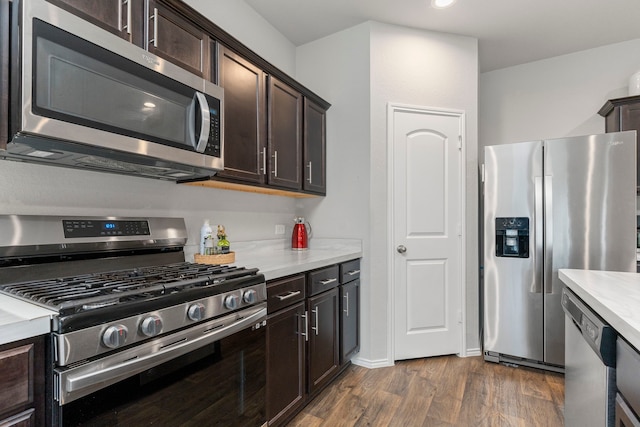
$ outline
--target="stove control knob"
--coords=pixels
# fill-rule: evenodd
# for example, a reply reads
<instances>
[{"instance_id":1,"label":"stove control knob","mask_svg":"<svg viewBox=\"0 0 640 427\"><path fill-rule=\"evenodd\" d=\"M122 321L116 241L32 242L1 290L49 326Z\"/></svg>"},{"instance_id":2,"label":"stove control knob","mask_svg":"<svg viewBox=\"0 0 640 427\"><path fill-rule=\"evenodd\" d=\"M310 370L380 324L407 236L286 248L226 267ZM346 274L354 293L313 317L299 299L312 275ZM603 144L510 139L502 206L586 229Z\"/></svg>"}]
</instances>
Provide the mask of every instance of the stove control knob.
<instances>
[{"instance_id":1,"label":"stove control knob","mask_svg":"<svg viewBox=\"0 0 640 427\"><path fill-rule=\"evenodd\" d=\"M102 342L106 347L114 349L124 345L127 335L128 329L123 325L114 325L107 328L104 332L102 338Z\"/></svg>"},{"instance_id":2,"label":"stove control knob","mask_svg":"<svg viewBox=\"0 0 640 427\"><path fill-rule=\"evenodd\" d=\"M158 335L162 330L163 325L160 317L156 315L149 315L143 319L140 325L140 330L142 334L148 337L152 337Z\"/></svg>"},{"instance_id":3,"label":"stove control knob","mask_svg":"<svg viewBox=\"0 0 640 427\"><path fill-rule=\"evenodd\" d=\"M204 304L200 303L196 303L189 306L188 311L188 318L194 321L199 321L205 318L205 308Z\"/></svg>"},{"instance_id":4,"label":"stove control knob","mask_svg":"<svg viewBox=\"0 0 640 427\"><path fill-rule=\"evenodd\" d=\"M229 295L225 297L224 301L224 305L227 309L232 310L237 309L239 305L239 297L236 295Z\"/></svg>"},{"instance_id":5,"label":"stove control knob","mask_svg":"<svg viewBox=\"0 0 640 427\"><path fill-rule=\"evenodd\" d=\"M243 297L244 302L248 304L254 304L257 300L257 292L253 289L251 289L244 292Z\"/></svg>"}]
</instances>

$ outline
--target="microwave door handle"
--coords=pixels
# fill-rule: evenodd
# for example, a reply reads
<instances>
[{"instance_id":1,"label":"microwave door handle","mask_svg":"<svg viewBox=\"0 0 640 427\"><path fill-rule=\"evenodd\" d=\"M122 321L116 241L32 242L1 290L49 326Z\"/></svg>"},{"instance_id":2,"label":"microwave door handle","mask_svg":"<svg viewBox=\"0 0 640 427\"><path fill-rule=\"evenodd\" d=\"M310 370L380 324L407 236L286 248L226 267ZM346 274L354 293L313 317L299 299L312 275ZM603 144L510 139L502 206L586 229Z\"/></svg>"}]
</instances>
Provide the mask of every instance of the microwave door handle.
<instances>
[{"instance_id":1,"label":"microwave door handle","mask_svg":"<svg viewBox=\"0 0 640 427\"><path fill-rule=\"evenodd\" d=\"M199 92L195 92L195 96L199 109L197 109L196 114L201 114L201 125L198 142L196 140L195 147L196 151L202 153L205 149L209 138L210 128L210 120L209 107L205 95ZM195 122L191 125L195 126Z\"/></svg>"}]
</instances>

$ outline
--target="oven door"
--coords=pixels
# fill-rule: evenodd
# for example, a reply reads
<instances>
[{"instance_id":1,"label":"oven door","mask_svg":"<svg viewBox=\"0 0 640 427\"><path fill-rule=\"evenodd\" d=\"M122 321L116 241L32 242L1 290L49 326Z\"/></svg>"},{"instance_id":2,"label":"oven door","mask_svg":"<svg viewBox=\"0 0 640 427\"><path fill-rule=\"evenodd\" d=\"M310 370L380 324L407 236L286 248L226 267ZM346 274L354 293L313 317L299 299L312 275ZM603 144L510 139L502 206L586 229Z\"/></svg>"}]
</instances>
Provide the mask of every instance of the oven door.
<instances>
[{"instance_id":1,"label":"oven door","mask_svg":"<svg viewBox=\"0 0 640 427\"><path fill-rule=\"evenodd\" d=\"M78 370L72 367L55 373L53 382L76 391L83 395L65 403L54 402L53 426L101 425L106 426L137 426L146 425L197 426L206 425L235 426L262 426L266 423L265 400L266 362L266 308L261 308L257 313L238 320L234 324L244 324L243 328L230 334L218 333L227 327L206 322L208 332L198 328L196 335L207 339L195 339L196 345L188 346L189 341L194 341L175 334L163 338L162 346L167 355L173 355L175 349L188 347L188 351L177 351L178 356L165 361L166 357L160 357L165 362L149 367L144 361L128 375L120 368L128 364L134 365L145 357L134 358L112 366L106 357L94 363L94 371Z\"/></svg>"},{"instance_id":2,"label":"oven door","mask_svg":"<svg viewBox=\"0 0 640 427\"><path fill-rule=\"evenodd\" d=\"M23 77L12 82L13 98L20 103L13 113L11 130L16 143L7 145L8 151L33 160L63 161L66 152L75 148L67 142L93 147L215 170L222 169L222 132L223 89L91 24L43 0L22 1L23 21L19 28L21 44L21 70L14 70L14 75ZM48 145L32 140L34 136L59 141ZM24 146L30 144L34 150L28 151Z\"/></svg>"}]
</instances>

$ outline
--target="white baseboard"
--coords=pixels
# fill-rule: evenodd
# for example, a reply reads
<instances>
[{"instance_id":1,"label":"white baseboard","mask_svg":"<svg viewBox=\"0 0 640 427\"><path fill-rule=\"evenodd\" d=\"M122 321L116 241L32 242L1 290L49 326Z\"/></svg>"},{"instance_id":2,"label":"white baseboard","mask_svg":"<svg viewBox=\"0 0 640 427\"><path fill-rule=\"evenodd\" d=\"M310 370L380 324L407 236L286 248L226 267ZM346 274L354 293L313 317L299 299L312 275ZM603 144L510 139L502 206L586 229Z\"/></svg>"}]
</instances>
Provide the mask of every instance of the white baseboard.
<instances>
[{"instance_id":1,"label":"white baseboard","mask_svg":"<svg viewBox=\"0 0 640 427\"><path fill-rule=\"evenodd\" d=\"M364 367L370 369L380 368L385 367L389 367L394 365L393 361L389 361L388 359L383 359L371 360L358 357L354 357L351 361L353 364Z\"/></svg>"},{"instance_id":2,"label":"white baseboard","mask_svg":"<svg viewBox=\"0 0 640 427\"><path fill-rule=\"evenodd\" d=\"M464 357L481 356L482 354L482 352L480 348L474 348L470 349L467 349L464 355Z\"/></svg>"}]
</instances>

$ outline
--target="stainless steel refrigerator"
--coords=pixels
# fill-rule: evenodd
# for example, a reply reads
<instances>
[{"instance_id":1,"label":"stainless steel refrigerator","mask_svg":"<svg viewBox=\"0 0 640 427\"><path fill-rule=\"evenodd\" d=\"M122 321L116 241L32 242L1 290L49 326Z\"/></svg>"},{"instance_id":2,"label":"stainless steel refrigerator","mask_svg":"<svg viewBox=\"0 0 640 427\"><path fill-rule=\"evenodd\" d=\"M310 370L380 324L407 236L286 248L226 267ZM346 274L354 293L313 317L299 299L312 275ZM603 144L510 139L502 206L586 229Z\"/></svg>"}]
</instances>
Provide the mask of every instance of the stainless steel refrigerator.
<instances>
[{"instance_id":1,"label":"stainless steel refrigerator","mask_svg":"<svg viewBox=\"0 0 640 427\"><path fill-rule=\"evenodd\" d=\"M636 138L633 131L490 146L484 148L484 191L483 348L485 360L540 367L560 371L564 365L564 314L561 307L562 282L558 279L558 269L566 268L636 272Z\"/></svg>"}]
</instances>

